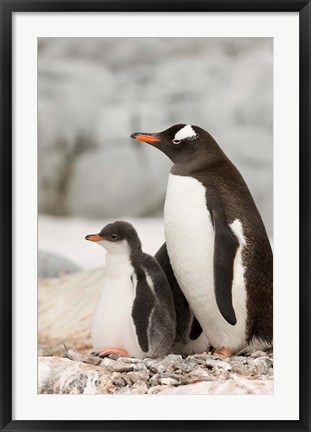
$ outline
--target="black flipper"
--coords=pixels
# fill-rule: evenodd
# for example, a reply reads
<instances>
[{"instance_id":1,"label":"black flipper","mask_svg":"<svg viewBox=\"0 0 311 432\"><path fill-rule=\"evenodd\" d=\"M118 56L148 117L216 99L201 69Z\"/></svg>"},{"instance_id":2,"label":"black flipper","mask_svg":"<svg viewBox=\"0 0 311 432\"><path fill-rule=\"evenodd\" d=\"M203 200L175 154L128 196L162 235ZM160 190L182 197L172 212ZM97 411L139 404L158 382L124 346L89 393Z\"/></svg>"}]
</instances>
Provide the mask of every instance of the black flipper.
<instances>
[{"instance_id":1,"label":"black flipper","mask_svg":"<svg viewBox=\"0 0 311 432\"><path fill-rule=\"evenodd\" d=\"M221 212L217 211L212 213L215 233L214 258L214 279L216 303L217 303L219 310L228 323L232 325L235 325L237 321L232 301L232 285L234 273L234 262L237 250L239 246L239 241L227 223L223 218Z\"/></svg>"},{"instance_id":2,"label":"black flipper","mask_svg":"<svg viewBox=\"0 0 311 432\"><path fill-rule=\"evenodd\" d=\"M147 282L146 278L145 273L142 269L135 269L136 276L137 280L136 289L136 294L135 299L133 304L132 315L133 321L135 325L136 331L137 336L139 344L143 352L148 352L149 348L149 339L148 334L149 318L152 311L155 306L155 298L153 293Z\"/></svg>"},{"instance_id":3,"label":"black flipper","mask_svg":"<svg viewBox=\"0 0 311 432\"><path fill-rule=\"evenodd\" d=\"M235 325L237 321L235 312L233 307L232 296L232 287L234 272L234 262L239 243L238 239L229 226L227 218L220 199L218 199L218 192L216 188L210 187L207 190L206 199L207 207L211 213L212 222L214 227L215 234L214 251L214 282L216 302L220 312L226 321L231 325Z\"/></svg>"}]
</instances>

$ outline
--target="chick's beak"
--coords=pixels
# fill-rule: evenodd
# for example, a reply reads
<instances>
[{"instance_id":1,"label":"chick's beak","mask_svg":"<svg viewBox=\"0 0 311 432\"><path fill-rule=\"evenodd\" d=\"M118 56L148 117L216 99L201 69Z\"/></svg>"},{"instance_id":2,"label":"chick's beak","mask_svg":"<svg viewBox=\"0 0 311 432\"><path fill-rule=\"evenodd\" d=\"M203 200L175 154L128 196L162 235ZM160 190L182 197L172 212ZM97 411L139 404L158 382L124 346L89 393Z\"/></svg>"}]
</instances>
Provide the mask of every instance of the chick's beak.
<instances>
[{"instance_id":1,"label":"chick's beak","mask_svg":"<svg viewBox=\"0 0 311 432\"><path fill-rule=\"evenodd\" d=\"M131 138L148 143L160 142L161 140L155 135L157 134L141 133L133 133L131 136Z\"/></svg>"},{"instance_id":2,"label":"chick's beak","mask_svg":"<svg viewBox=\"0 0 311 432\"><path fill-rule=\"evenodd\" d=\"M85 237L86 240L94 242L105 240L105 237L101 236L97 234L90 234Z\"/></svg>"}]
</instances>

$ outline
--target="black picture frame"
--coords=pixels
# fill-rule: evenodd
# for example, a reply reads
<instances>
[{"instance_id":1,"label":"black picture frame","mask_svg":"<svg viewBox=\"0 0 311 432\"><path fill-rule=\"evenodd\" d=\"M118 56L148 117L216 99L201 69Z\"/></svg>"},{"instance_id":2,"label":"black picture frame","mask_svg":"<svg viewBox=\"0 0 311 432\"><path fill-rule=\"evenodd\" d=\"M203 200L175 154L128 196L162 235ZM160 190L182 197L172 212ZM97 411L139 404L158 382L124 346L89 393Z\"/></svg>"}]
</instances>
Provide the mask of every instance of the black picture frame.
<instances>
[{"instance_id":1,"label":"black picture frame","mask_svg":"<svg viewBox=\"0 0 311 432\"><path fill-rule=\"evenodd\" d=\"M159 1L121 0L90 0L61 1L27 0L0 0L1 38L1 115L0 119L1 141L0 150L1 172L1 256L0 265L1 285L0 296L1 318L1 427L1 431L70 430L106 431L113 430L121 431L138 430L162 431L169 430L187 431L192 430L225 431L234 430L279 431L284 430L307 431L311 430L310 425L310 273L310 141L311 134L310 127L310 78L311 74L310 37L311 9L310 1L296 0L204 0L200 1L180 0ZM12 261L12 112L12 17L15 12L97 12L95 11L132 12L287 12L299 12L299 39L300 95L299 111L300 116L299 133L300 189L299 193L300 203L300 225L299 229L300 273L299 316L300 334L299 338L300 348L300 376L299 380L300 408L299 420L295 421L148 421L22 421L12 420Z\"/></svg>"}]
</instances>

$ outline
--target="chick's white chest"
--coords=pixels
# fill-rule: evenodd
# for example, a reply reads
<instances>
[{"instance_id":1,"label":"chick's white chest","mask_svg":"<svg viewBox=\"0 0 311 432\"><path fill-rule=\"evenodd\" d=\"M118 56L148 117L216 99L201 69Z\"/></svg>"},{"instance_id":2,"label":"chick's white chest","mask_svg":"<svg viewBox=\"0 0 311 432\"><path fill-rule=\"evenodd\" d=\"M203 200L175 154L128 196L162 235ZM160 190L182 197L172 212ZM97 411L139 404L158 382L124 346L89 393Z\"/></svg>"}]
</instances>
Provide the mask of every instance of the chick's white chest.
<instances>
[{"instance_id":1,"label":"chick's white chest","mask_svg":"<svg viewBox=\"0 0 311 432\"><path fill-rule=\"evenodd\" d=\"M131 315L135 294L131 277L135 271L129 261L123 263L112 264L107 263L106 274L103 283L102 291L96 311L92 327L92 341L94 349L97 350L110 347L124 349L128 351L130 355L140 355L140 350L138 346Z\"/></svg>"}]
</instances>

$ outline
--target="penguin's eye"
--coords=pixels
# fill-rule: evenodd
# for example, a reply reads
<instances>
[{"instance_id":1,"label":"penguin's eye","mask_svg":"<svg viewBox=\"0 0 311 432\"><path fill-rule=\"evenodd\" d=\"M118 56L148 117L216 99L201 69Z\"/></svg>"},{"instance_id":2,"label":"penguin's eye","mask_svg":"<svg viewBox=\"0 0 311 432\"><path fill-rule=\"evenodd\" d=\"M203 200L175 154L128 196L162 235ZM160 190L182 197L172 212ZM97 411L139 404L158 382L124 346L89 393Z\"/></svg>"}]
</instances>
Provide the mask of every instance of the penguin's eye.
<instances>
[{"instance_id":1,"label":"penguin's eye","mask_svg":"<svg viewBox=\"0 0 311 432\"><path fill-rule=\"evenodd\" d=\"M174 138L172 142L174 143L172 144L177 144L175 145L180 144L181 140L175 139Z\"/></svg>"},{"instance_id":2,"label":"penguin's eye","mask_svg":"<svg viewBox=\"0 0 311 432\"><path fill-rule=\"evenodd\" d=\"M117 239L117 235L116 234L112 234L111 236L112 240L116 240Z\"/></svg>"}]
</instances>

